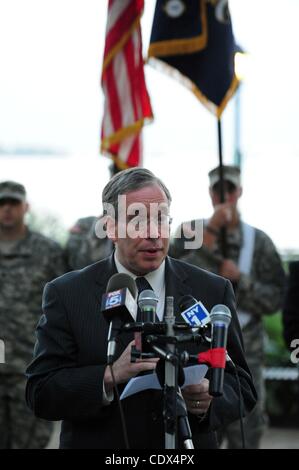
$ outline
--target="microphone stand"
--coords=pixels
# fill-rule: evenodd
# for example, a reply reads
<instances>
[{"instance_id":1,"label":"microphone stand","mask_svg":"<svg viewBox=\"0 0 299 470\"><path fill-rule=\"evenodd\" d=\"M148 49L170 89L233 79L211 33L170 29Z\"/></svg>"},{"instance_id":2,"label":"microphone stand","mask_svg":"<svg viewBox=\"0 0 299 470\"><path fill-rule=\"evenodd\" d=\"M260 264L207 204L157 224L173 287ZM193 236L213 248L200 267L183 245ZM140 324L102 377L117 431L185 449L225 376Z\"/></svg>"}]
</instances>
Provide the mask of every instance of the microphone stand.
<instances>
[{"instance_id":1,"label":"microphone stand","mask_svg":"<svg viewBox=\"0 0 299 470\"><path fill-rule=\"evenodd\" d=\"M187 409L185 401L181 393L181 389L179 387L177 394L177 412L179 429L180 435L184 444L185 449L186 449L190 450L195 448L194 447L192 440L192 435L189 423Z\"/></svg>"},{"instance_id":2,"label":"microphone stand","mask_svg":"<svg viewBox=\"0 0 299 470\"><path fill-rule=\"evenodd\" d=\"M173 310L173 297L166 297L166 314L164 318L164 323L137 323L124 325L123 330L126 331L143 332L145 336L145 342L150 348L151 352L142 352L133 346L131 353L131 359L133 363L139 358L159 357L162 361L157 366L156 371L158 379L163 390L163 413L165 432L165 449L177 449L177 427L185 449L194 449L188 417L187 408L179 386L184 382L182 365L188 363L189 359L189 355L186 351L179 353L177 348L177 344L193 342L201 343L205 334L205 327L200 334L189 333L176 336L173 332L177 331L181 333L185 330L191 330L190 326L183 324L175 324L175 318Z\"/></svg>"},{"instance_id":3,"label":"microphone stand","mask_svg":"<svg viewBox=\"0 0 299 470\"><path fill-rule=\"evenodd\" d=\"M176 420L177 412L176 414L177 406L177 361L173 360L171 361L165 360L165 373L164 396L164 412L163 410L165 429L165 449L176 449ZM166 324L166 334L168 338L174 336L174 327L175 319L173 305L173 297L166 297L166 314L164 319ZM167 342L166 347L167 354L170 353L171 357L175 358L174 354L175 350L175 345Z\"/></svg>"},{"instance_id":4,"label":"microphone stand","mask_svg":"<svg viewBox=\"0 0 299 470\"><path fill-rule=\"evenodd\" d=\"M168 342L166 346L165 373L164 398L164 413L163 411L165 427L165 449L176 449L177 421L178 420L180 434L186 449L194 449L191 431L188 419L188 414L185 402L180 389L178 386L178 376L179 360L174 342ZM166 336L171 338L175 336L174 331L175 320L173 304L173 297L166 297L166 314L164 319L166 324Z\"/></svg>"}]
</instances>

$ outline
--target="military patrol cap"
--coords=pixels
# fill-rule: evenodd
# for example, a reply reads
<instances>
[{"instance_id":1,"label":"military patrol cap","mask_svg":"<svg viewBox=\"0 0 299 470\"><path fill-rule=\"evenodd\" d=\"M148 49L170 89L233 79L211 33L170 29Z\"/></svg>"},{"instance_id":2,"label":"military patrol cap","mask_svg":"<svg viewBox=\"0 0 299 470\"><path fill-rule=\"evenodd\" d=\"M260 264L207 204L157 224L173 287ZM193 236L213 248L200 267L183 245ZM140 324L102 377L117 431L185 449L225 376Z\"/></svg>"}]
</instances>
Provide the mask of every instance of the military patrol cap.
<instances>
[{"instance_id":1,"label":"military patrol cap","mask_svg":"<svg viewBox=\"0 0 299 470\"><path fill-rule=\"evenodd\" d=\"M235 185L237 187L239 187L241 182L240 172L240 168L236 166L228 165L223 165L223 173L224 181L228 181ZM219 166L210 171L208 175L210 180L210 187L212 188L215 184L219 182L220 178Z\"/></svg>"},{"instance_id":2,"label":"military patrol cap","mask_svg":"<svg viewBox=\"0 0 299 470\"><path fill-rule=\"evenodd\" d=\"M3 181L5 182L0 182L0 199L14 199L20 201L25 201L26 199L26 192L25 188L22 184L12 181Z\"/></svg>"}]
</instances>

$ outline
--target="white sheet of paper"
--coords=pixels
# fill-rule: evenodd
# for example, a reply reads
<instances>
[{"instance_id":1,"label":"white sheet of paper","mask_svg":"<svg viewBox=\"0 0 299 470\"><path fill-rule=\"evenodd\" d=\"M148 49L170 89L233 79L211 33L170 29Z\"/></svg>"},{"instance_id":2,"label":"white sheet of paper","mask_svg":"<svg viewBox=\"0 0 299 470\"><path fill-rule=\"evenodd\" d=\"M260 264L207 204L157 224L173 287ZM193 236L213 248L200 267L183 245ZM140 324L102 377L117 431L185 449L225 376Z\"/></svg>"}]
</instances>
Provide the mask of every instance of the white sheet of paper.
<instances>
[{"instance_id":1,"label":"white sheet of paper","mask_svg":"<svg viewBox=\"0 0 299 470\"><path fill-rule=\"evenodd\" d=\"M141 391L149 389L155 389L162 390L156 374L154 371L154 373L138 377L132 378L128 383L122 393L120 397L121 400ZM185 381L181 389L188 385L199 384L204 377L208 369L207 365L195 365L188 367L184 368L185 377Z\"/></svg>"}]
</instances>

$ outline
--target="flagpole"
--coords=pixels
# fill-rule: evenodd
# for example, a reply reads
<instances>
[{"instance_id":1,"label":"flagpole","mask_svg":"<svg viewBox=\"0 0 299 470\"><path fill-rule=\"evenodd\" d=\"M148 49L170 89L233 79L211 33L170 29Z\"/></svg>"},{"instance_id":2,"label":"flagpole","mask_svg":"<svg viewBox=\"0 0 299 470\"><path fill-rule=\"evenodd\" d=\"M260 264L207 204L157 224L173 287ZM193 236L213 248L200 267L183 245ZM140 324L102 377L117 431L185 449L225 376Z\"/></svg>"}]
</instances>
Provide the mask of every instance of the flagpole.
<instances>
[{"instance_id":1,"label":"flagpole","mask_svg":"<svg viewBox=\"0 0 299 470\"><path fill-rule=\"evenodd\" d=\"M222 144L222 129L220 116L217 120L218 140L218 145L219 167L219 178L220 176L219 184L220 198L220 202L223 203L225 202L224 183L223 159ZM227 241L226 237L227 233L225 226L220 231L220 244L222 256L225 258L227 257Z\"/></svg>"}]
</instances>

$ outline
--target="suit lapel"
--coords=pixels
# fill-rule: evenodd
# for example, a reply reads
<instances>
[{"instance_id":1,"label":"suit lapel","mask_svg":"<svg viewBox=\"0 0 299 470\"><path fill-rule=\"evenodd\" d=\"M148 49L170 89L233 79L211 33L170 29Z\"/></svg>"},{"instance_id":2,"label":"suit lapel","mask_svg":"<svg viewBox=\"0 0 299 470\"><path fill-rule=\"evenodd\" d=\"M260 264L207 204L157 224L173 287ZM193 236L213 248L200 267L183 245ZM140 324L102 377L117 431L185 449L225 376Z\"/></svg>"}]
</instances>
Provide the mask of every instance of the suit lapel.
<instances>
[{"instance_id":1,"label":"suit lapel","mask_svg":"<svg viewBox=\"0 0 299 470\"><path fill-rule=\"evenodd\" d=\"M106 332L103 334L107 336L109 324L104 317L101 308L103 295L106 291L107 285L109 280L111 276L117 272L114 261L113 253L110 257L98 263L97 270L95 274L95 281L93 285L93 293L96 299L96 315L99 320L99 324L100 332Z\"/></svg>"},{"instance_id":2,"label":"suit lapel","mask_svg":"<svg viewBox=\"0 0 299 470\"><path fill-rule=\"evenodd\" d=\"M102 262L99 263L95 281L95 294L101 305L102 300L102 296L106 291L107 285L110 278L113 274L117 273L117 271L114 260L114 252L109 257Z\"/></svg>"},{"instance_id":3,"label":"suit lapel","mask_svg":"<svg viewBox=\"0 0 299 470\"><path fill-rule=\"evenodd\" d=\"M171 258L167 257L166 260L165 273L166 293L166 297L171 295L174 299L174 314L177 319L181 319L180 315L179 304L182 297L192 293L191 287L187 284L188 276L187 274L181 265ZM166 312L166 298L165 301L165 308L164 315Z\"/></svg>"},{"instance_id":4,"label":"suit lapel","mask_svg":"<svg viewBox=\"0 0 299 470\"><path fill-rule=\"evenodd\" d=\"M98 274L97 272L95 287L95 294L99 302L99 315L103 316L101 309L102 297L106 290L108 282L112 275L116 274L117 271L114 259L114 252L107 258L103 264L99 265ZM118 353L117 356L120 355L130 341L134 339L134 333L121 333L118 338L118 345L117 349ZM106 320L102 320L106 323Z\"/></svg>"}]
</instances>

